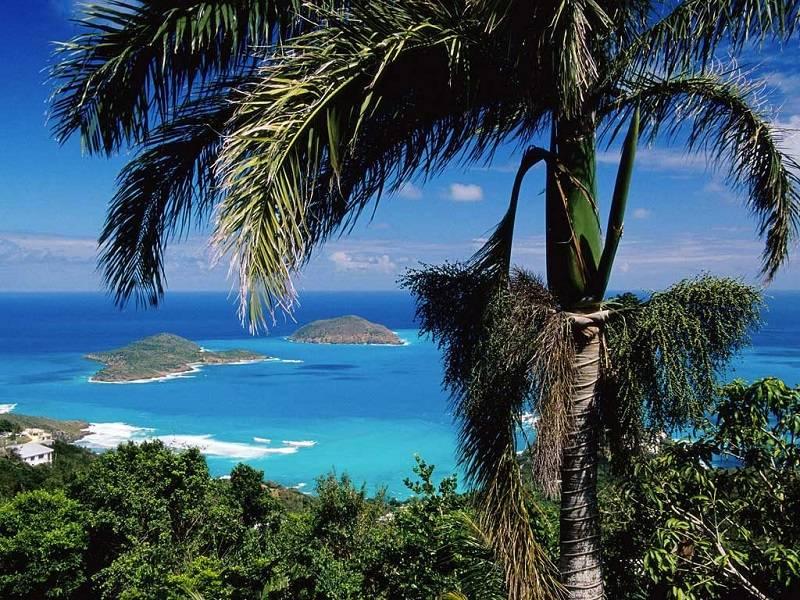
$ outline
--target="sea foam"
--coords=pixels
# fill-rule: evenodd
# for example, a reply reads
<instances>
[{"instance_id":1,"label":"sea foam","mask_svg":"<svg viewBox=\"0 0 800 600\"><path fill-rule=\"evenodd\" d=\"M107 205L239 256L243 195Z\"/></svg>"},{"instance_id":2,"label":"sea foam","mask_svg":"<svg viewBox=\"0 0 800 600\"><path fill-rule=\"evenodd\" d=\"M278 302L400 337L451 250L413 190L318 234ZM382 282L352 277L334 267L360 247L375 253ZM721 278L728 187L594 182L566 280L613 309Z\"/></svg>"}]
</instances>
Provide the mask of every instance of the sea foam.
<instances>
[{"instance_id":1,"label":"sea foam","mask_svg":"<svg viewBox=\"0 0 800 600\"><path fill-rule=\"evenodd\" d=\"M166 446L177 449L187 449L193 447L198 448L201 453L211 456L241 459L257 459L273 454L295 454L299 448L289 446L274 448L259 446L236 442L227 442L214 439L212 435L167 435L158 437Z\"/></svg>"},{"instance_id":2,"label":"sea foam","mask_svg":"<svg viewBox=\"0 0 800 600\"><path fill-rule=\"evenodd\" d=\"M129 441L143 441L148 438L148 434L154 430L149 428L139 427L120 422L111 422L109 423L91 423L83 431L87 432L85 436L79 439L76 443L87 448L104 450L114 448L120 444Z\"/></svg>"},{"instance_id":3,"label":"sea foam","mask_svg":"<svg viewBox=\"0 0 800 600\"><path fill-rule=\"evenodd\" d=\"M316 445L316 441L284 441L281 447L267 447L271 442L269 438L257 437L252 438L258 445L239 442L232 442L215 439L212 434L184 434L154 435L156 430L152 428L140 427L120 422L92 423L85 429L86 435L75 443L94 450L108 450L128 441L138 443L155 439L162 441L166 446L175 449L185 449L196 447L204 455L237 459L257 459L272 455L287 455L297 453L300 449Z\"/></svg>"},{"instance_id":4,"label":"sea foam","mask_svg":"<svg viewBox=\"0 0 800 600\"><path fill-rule=\"evenodd\" d=\"M17 404L15 403L10 403L6 404L0 404L0 414L6 414L11 412L16 408Z\"/></svg>"}]
</instances>

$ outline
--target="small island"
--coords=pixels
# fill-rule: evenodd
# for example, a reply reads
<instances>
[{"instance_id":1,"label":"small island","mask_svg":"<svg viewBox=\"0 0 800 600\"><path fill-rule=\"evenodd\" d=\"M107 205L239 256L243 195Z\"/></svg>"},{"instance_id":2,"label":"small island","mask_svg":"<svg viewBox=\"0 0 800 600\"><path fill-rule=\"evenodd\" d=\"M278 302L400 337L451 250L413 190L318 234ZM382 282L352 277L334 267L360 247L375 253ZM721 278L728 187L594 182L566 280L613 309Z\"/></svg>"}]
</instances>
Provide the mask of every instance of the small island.
<instances>
[{"instance_id":1,"label":"small island","mask_svg":"<svg viewBox=\"0 0 800 600\"><path fill-rule=\"evenodd\" d=\"M383 325L371 322L361 317L352 315L335 318L315 321L300 328L289 337L291 341L307 343L328 344L367 344L390 345L403 345L403 341L393 332Z\"/></svg>"},{"instance_id":2,"label":"small island","mask_svg":"<svg viewBox=\"0 0 800 600\"><path fill-rule=\"evenodd\" d=\"M119 349L103 352L97 352L84 355L87 359L103 363L106 366L90 378L90 382L105 383L135 383L159 380L173 377L196 371L203 365L234 364L244 364L266 360L266 356L247 350L208 351L191 341L173 334L162 333L139 340Z\"/></svg>"}]
</instances>

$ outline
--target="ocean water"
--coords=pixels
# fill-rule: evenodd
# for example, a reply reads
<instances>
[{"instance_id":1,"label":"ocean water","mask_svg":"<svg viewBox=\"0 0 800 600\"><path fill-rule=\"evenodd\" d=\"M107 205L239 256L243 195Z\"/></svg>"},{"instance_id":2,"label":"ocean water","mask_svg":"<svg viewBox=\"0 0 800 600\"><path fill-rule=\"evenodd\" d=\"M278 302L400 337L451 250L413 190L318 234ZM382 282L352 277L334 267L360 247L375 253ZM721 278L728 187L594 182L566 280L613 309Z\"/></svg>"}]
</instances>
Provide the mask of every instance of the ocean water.
<instances>
[{"instance_id":1,"label":"ocean water","mask_svg":"<svg viewBox=\"0 0 800 600\"><path fill-rule=\"evenodd\" d=\"M373 491L383 485L396 497L406 496L402 480L411 474L415 453L436 466L441 476L456 471L455 431L446 396L440 386L442 372L439 352L430 340L418 336L413 317L413 301L404 293L306 293L293 321L280 318L268 334L253 338L240 328L232 300L221 294L170 294L159 310L116 310L104 296L96 294L0 294L0 403L20 413L89 421L93 424L85 444L102 451L128 439L160 438L172 447L199 446L206 455L213 474L224 475L241 460L265 471L267 478L308 491L316 477L330 471L347 474ZM276 358L270 361L244 365L209 366L184 377L142 384L97 384L87 381L100 365L81 358L87 352L109 349L158 332L174 332L211 349L248 348ZM731 376L749 379L775 374L793 384L800 383L800 350L796 342L800 327L794 308L800 305L800 292L770 295L763 328L753 336L753 344L734 363ZM408 342L403 346L333 346L291 343L284 337L305 322L345 314L356 314L387 325Z\"/></svg>"}]
</instances>

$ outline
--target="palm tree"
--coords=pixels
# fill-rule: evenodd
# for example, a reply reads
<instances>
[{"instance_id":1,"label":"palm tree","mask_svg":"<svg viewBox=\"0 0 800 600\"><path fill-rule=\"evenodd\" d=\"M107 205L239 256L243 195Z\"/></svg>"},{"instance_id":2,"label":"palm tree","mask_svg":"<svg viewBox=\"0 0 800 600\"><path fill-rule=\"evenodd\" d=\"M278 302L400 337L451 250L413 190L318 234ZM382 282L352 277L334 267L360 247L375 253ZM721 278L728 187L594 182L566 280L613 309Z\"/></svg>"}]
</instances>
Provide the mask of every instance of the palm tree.
<instances>
[{"instance_id":1,"label":"palm tree","mask_svg":"<svg viewBox=\"0 0 800 600\"><path fill-rule=\"evenodd\" d=\"M734 56L751 40L790 39L798 20L798 2L773 0L683 0L674 2L586 0L525 1L521 0L359 0L318 4L287 0L123 0L86 7L80 35L60 47L52 75L56 85L52 107L55 135L61 142L78 132L87 152L111 154L131 144L139 153L122 171L101 238L101 267L118 303L136 300L156 305L165 291L163 254L170 239L213 217L215 242L221 256L230 256L240 289L242 316L254 329L276 308L292 309L291 275L305 264L313 249L336 233L348 230L365 209L415 177L430 178L456 159L467 165L490 160L498 147L514 141L521 149L508 211L487 243L469 262L409 274L405 281L419 296L423 327L434 334L446 352L447 380L461 418L461 452L469 479L481 489L511 598L556 596L542 553L525 528L527 512L516 460L515 424L523 398L534 398L540 415L536 465L542 482L562 492L560 581L569 598L601 598L603 593L595 483L601 421L623 449L640 419L674 423L702 412L701 398L711 385L702 373L722 364L753 322L756 299L745 286L705 279L680 285L642 305L630 297L603 304L623 226L628 189L638 141L681 140L727 171L729 185L742 192L764 238L763 273L771 278L786 260L799 217L797 163L780 149L780 133L753 101L759 87L740 73L715 62L720 49ZM525 175L539 162L546 170L547 286L511 268L511 249L519 193ZM604 240L595 172L597 142L615 140L626 129ZM650 352L650 368L639 378L624 362L637 359L637 349ZM684 327L660 332L663 318L676 318ZM675 390L689 394L674 411ZM599 368L606 353L613 362Z\"/></svg>"}]
</instances>

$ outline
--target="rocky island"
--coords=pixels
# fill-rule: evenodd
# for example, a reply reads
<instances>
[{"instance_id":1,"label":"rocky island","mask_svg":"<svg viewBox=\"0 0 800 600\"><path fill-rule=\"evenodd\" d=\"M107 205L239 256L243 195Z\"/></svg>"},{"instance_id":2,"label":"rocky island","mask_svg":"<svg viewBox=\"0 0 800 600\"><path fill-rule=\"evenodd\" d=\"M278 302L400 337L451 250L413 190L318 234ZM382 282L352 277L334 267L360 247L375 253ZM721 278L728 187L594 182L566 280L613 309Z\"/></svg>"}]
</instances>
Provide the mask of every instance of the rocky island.
<instances>
[{"instance_id":1,"label":"rocky island","mask_svg":"<svg viewBox=\"0 0 800 600\"><path fill-rule=\"evenodd\" d=\"M383 325L371 322L359 316L351 315L335 318L315 321L300 328L289 337L291 341L307 343L330 344L365 344L400 345L404 343L396 334Z\"/></svg>"},{"instance_id":2,"label":"rocky island","mask_svg":"<svg viewBox=\"0 0 800 600\"><path fill-rule=\"evenodd\" d=\"M106 366L89 379L93 382L110 383L120 383L143 382L162 379L195 371L202 365L233 364L243 364L265 360L266 356L246 350L207 351L192 341L173 334L161 333L134 342L121 348L104 352L97 352L84 355L87 359L103 363Z\"/></svg>"}]
</instances>

